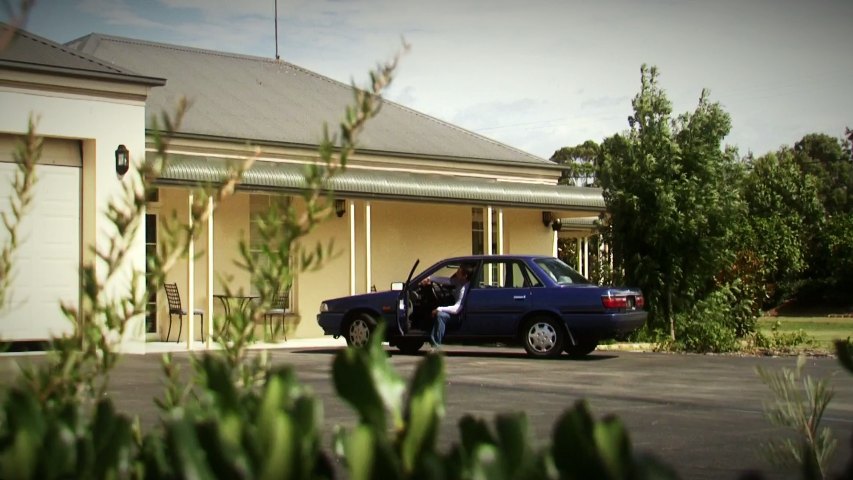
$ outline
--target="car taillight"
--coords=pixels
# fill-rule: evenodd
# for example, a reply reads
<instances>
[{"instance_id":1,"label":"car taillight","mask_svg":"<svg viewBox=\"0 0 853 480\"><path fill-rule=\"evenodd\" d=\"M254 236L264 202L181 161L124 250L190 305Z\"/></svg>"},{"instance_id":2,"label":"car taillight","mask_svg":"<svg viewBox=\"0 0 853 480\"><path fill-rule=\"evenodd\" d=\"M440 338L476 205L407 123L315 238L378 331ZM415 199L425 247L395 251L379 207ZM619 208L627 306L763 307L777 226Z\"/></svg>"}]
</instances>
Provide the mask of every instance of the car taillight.
<instances>
[{"instance_id":1,"label":"car taillight","mask_svg":"<svg viewBox=\"0 0 853 480\"><path fill-rule=\"evenodd\" d=\"M626 296L611 296L602 296L602 303L604 308L611 309L620 309L627 308L628 304L628 300Z\"/></svg>"},{"instance_id":2,"label":"car taillight","mask_svg":"<svg viewBox=\"0 0 853 480\"><path fill-rule=\"evenodd\" d=\"M601 297L602 299L602 305L607 309L642 309L644 306L644 299L642 295L632 295L616 296L606 295Z\"/></svg>"}]
</instances>

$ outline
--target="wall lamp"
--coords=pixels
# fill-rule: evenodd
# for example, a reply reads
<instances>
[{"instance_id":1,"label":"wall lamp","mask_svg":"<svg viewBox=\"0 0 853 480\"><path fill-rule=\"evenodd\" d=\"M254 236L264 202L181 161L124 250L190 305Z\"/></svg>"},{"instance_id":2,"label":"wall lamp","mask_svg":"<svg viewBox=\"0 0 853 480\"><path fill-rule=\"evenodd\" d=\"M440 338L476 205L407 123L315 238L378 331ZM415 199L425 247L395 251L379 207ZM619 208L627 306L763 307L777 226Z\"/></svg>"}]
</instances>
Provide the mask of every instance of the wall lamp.
<instances>
[{"instance_id":1,"label":"wall lamp","mask_svg":"<svg viewBox=\"0 0 853 480\"><path fill-rule=\"evenodd\" d=\"M117 175L121 177L127 173L129 169L129 151L124 144L120 144L115 151L115 166Z\"/></svg>"},{"instance_id":2,"label":"wall lamp","mask_svg":"<svg viewBox=\"0 0 853 480\"><path fill-rule=\"evenodd\" d=\"M550 227L552 223L553 219L553 215L551 211L543 211L542 214L542 221L544 226L546 227Z\"/></svg>"},{"instance_id":3,"label":"wall lamp","mask_svg":"<svg viewBox=\"0 0 853 480\"><path fill-rule=\"evenodd\" d=\"M336 199L335 202L335 213L337 217L342 217L346 212L346 201L343 199Z\"/></svg>"}]
</instances>

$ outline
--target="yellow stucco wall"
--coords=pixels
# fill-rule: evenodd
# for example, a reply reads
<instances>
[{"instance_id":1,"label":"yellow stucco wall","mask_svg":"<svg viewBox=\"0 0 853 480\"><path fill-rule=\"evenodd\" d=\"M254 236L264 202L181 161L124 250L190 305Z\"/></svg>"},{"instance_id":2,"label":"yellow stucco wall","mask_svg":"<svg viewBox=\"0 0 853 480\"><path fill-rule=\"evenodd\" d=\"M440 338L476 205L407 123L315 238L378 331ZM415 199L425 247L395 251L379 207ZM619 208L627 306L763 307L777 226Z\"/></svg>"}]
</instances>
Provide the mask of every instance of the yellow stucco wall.
<instances>
[{"instance_id":1,"label":"yellow stucco wall","mask_svg":"<svg viewBox=\"0 0 853 480\"><path fill-rule=\"evenodd\" d=\"M552 254L553 238L553 230L549 227L544 226L542 222L542 215L540 210L519 209L510 209L504 208L504 252L508 254L535 254L548 255Z\"/></svg>"},{"instance_id":2,"label":"yellow stucco wall","mask_svg":"<svg viewBox=\"0 0 853 480\"><path fill-rule=\"evenodd\" d=\"M347 200L343 217L331 216L301 241L302 247L313 250L318 242L325 246L333 242L335 253L317 270L298 273L292 291L292 307L297 315L289 319L297 328L288 338L307 338L323 335L315 320L320 303L326 299L349 295L351 291L351 233L354 229L355 273L354 293L366 293L374 284L379 291L390 289L391 282L404 280L415 260L420 259L416 274L442 258L471 254L472 206L390 201L370 201L371 220L370 233L371 270L368 284L367 232L366 219L368 200ZM213 294L222 292L220 277L224 275L230 278L230 288L249 291L249 274L236 266L239 255L238 245L241 237L247 238L249 229L249 193L239 193L219 206L214 218L214 274ZM512 253L551 254L554 231L542 225L540 210L504 208L504 252ZM196 308L206 305L207 238L204 232L196 244L195 287ZM181 219L187 217L187 191L179 188L162 188L159 214L169 214L173 209ZM184 260L169 275L169 281L176 281L183 294L187 291L187 264ZM164 298L162 298L159 324L163 333L168 326L168 317ZM214 302L214 313L221 313L220 306Z\"/></svg>"}]
</instances>

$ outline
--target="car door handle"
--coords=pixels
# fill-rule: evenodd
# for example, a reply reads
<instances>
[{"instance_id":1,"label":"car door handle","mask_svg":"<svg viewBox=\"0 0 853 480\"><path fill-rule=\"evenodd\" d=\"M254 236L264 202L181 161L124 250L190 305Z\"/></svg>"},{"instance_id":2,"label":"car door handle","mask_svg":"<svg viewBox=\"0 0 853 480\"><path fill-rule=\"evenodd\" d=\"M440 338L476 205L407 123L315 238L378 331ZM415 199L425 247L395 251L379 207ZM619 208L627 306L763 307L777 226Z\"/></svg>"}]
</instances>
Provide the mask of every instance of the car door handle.
<instances>
[{"instance_id":1,"label":"car door handle","mask_svg":"<svg viewBox=\"0 0 853 480\"><path fill-rule=\"evenodd\" d=\"M517 300L522 300L526 299L526 295L517 295L512 297L514 298L512 299Z\"/></svg>"}]
</instances>

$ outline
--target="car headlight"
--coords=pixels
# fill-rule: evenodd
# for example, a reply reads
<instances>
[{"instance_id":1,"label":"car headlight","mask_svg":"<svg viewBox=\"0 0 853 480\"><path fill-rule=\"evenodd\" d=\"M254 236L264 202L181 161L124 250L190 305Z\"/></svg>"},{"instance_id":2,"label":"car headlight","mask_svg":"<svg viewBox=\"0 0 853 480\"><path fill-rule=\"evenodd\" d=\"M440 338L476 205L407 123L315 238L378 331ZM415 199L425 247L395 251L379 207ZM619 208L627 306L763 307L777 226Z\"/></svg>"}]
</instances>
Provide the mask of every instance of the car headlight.
<instances>
[{"instance_id":1,"label":"car headlight","mask_svg":"<svg viewBox=\"0 0 853 480\"><path fill-rule=\"evenodd\" d=\"M329 307L327 303L326 302L322 302L320 306L320 310L318 310L322 313L327 312L329 311Z\"/></svg>"}]
</instances>

